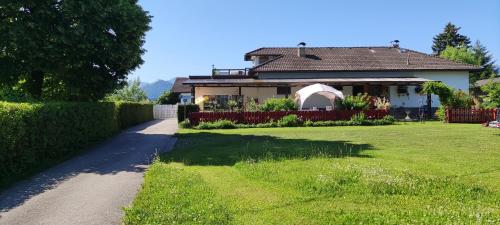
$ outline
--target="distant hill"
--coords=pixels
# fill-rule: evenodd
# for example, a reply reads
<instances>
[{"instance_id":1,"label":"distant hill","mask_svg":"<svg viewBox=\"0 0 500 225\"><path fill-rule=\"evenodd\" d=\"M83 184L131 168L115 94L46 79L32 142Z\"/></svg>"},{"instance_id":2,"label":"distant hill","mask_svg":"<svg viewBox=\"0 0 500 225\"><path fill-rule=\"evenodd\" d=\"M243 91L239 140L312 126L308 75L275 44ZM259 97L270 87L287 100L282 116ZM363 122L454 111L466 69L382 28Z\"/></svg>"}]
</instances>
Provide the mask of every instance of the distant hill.
<instances>
[{"instance_id":1,"label":"distant hill","mask_svg":"<svg viewBox=\"0 0 500 225\"><path fill-rule=\"evenodd\" d=\"M155 100L160 96L166 91L171 90L172 87L175 80L176 79L174 79L167 81L163 80L159 80L155 82L151 83L149 83L141 82L141 87L146 93L149 99L154 100Z\"/></svg>"}]
</instances>

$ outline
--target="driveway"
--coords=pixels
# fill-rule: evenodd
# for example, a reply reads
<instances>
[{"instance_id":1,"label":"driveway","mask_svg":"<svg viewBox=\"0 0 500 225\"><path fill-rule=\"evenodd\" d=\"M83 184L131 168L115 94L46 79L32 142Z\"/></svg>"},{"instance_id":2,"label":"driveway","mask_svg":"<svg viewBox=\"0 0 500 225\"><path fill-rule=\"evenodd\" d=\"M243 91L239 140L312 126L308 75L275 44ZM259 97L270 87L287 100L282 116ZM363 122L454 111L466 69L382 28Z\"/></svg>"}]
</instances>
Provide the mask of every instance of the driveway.
<instances>
[{"instance_id":1,"label":"driveway","mask_svg":"<svg viewBox=\"0 0 500 225\"><path fill-rule=\"evenodd\" d=\"M177 129L177 123L175 119L152 121L129 129L84 154L63 163L37 175L28 180L19 183L0 194L0 224L20 224L24 225L35 224L120 224L123 213L122 208L130 204L143 181L143 173L152 160L156 152L160 153L170 150L176 141L173 135Z\"/></svg>"}]
</instances>

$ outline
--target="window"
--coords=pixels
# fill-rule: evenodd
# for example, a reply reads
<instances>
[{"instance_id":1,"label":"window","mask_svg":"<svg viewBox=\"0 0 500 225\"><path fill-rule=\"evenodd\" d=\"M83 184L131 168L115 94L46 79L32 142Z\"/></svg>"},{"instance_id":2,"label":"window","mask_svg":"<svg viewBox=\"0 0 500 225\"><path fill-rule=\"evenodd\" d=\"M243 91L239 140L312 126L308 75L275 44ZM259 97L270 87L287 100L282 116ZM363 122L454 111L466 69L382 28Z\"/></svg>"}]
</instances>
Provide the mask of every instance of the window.
<instances>
[{"instance_id":1,"label":"window","mask_svg":"<svg viewBox=\"0 0 500 225\"><path fill-rule=\"evenodd\" d=\"M343 90L343 86L341 85L333 85L332 87L337 90L342 91Z\"/></svg>"},{"instance_id":2,"label":"window","mask_svg":"<svg viewBox=\"0 0 500 225\"><path fill-rule=\"evenodd\" d=\"M287 96L291 94L291 87L277 87L277 95L283 95Z\"/></svg>"},{"instance_id":3,"label":"window","mask_svg":"<svg viewBox=\"0 0 500 225\"><path fill-rule=\"evenodd\" d=\"M236 101L240 106L240 108L243 103L243 99L242 96L236 95L207 95L203 96L204 100L203 105L203 110L206 111L225 111L229 110L228 101L232 100Z\"/></svg>"},{"instance_id":4,"label":"window","mask_svg":"<svg viewBox=\"0 0 500 225\"><path fill-rule=\"evenodd\" d=\"M359 94L364 94L364 86L360 85L356 85L358 86L353 86L353 96L357 96Z\"/></svg>"},{"instance_id":5,"label":"window","mask_svg":"<svg viewBox=\"0 0 500 225\"><path fill-rule=\"evenodd\" d=\"M408 95L408 87L406 86L399 86L398 85L397 90L398 95Z\"/></svg>"}]
</instances>

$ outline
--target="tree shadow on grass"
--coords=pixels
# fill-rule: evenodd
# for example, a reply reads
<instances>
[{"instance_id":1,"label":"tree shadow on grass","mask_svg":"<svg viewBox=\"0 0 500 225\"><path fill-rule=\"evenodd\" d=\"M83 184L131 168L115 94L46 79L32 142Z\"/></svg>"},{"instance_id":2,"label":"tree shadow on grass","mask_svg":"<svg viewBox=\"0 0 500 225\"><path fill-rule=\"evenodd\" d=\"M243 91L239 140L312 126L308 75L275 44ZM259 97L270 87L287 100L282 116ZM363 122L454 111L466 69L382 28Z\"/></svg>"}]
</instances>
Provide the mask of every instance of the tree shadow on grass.
<instances>
[{"instance_id":1,"label":"tree shadow on grass","mask_svg":"<svg viewBox=\"0 0 500 225\"><path fill-rule=\"evenodd\" d=\"M299 139L291 139L279 137L263 135L252 135L226 134L207 132L201 132L195 133L177 134L178 140L174 151L169 152L161 157L162 161L171 162L179 162L189 165L204 165L231 166L238 162L245 161L255 162L265 160L307 159L317 157L333 158L352 157L371 157L363 153L366 151L375 149L371 144L364 144L352 143L348 141L334 141Z\"/></svg>"}]
</instances>

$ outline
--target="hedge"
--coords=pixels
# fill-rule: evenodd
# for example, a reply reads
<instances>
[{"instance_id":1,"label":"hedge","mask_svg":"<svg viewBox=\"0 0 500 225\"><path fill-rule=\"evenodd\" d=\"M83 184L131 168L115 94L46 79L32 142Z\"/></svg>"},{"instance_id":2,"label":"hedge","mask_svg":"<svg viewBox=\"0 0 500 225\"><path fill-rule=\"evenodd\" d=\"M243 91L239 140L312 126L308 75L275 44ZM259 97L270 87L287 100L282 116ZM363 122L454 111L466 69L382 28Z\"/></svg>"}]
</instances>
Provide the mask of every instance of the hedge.
<instances>
[{"instance_id":1,"label":"hedge","mask_svg":"<svg viewBox=\"0 0 500 225\"><path fill-rule=\"evenodd\" d=\"M121 129L153 119L152 105L148 104L124 103L70 103L66 102L56 103L14 103L0 102L0 188L18 179L24 177L70 157L93 144L103 140L115 134Z\"/></svg>"},{"instance_id":2,"label":"hedge","mask_svg":"<svg viewBox=\"0 0 500 225\"><path fill-rule=\"evenodd\" d=\"M177 112L178 120L179 123L183 121L185 121L186 118L188 118L190 113L193 112L199 112L200 110L199 106L195 104L191 104L181 105L179 103ZM185 110L187 112L184 112L184 108Z\"/></svg>"}]
</instances>

